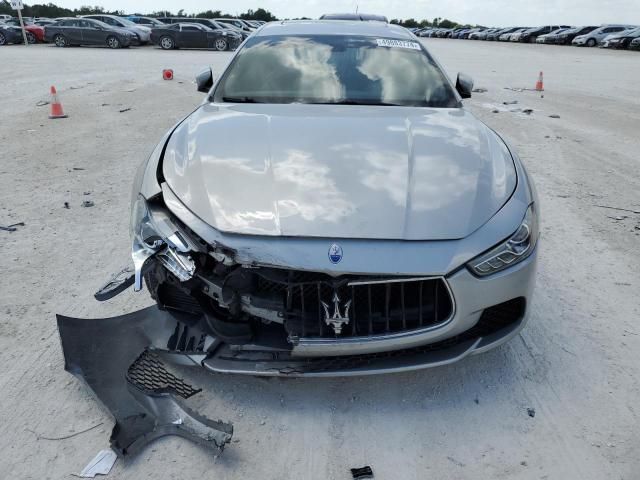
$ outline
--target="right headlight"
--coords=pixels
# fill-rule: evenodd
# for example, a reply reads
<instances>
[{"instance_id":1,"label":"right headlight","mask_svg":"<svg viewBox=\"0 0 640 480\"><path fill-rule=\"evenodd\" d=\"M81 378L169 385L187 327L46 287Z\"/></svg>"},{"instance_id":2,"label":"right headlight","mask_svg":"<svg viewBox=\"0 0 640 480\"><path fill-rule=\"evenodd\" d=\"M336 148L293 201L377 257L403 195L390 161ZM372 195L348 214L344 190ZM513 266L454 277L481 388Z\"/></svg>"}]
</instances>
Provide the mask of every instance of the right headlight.
<instances>
[{"instance_id":1,"label":"right headlight","mask_svg":"<svg viewBox=\"0 0 640 480\"><path fill-rule=\"evenodd\" d=\"M472 260L467 265L473 273L479 276L485 276L493 274L520 262L529 256L534 251L538 236L538 220L533 202L528 208L524 218L521 224L514 234L504 242Z\"/></svg>"}]
</instances>

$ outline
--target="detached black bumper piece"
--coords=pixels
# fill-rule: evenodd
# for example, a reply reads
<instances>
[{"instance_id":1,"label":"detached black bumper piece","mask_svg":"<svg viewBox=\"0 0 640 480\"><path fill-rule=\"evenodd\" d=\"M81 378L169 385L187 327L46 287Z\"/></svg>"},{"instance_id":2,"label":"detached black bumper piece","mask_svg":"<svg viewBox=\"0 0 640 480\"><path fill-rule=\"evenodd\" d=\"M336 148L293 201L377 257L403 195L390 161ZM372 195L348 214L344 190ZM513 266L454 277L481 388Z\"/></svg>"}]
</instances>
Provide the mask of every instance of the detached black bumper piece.
<instances>
[{"instance_id":1,"label":"detached black bumper piece","mask_svg":"<svg viewBox=\"0 0 640 480\"><path fill-rule=\"evenodd\" d=\"M78 319L58 315L57 319L67 371L84 380L115 417L115 423L110 440L111 446L121 457L134 454L151 441L164 435L177 435L211 448L218 453L232 440L233 428L231 424L211 420L189 409L182 401L200 392L168 371L161 359L153 350L154 344L163 343L175 335L177 318L169 313L151 307L130 314L104 319Z\"/></svg>"}]
</instances>

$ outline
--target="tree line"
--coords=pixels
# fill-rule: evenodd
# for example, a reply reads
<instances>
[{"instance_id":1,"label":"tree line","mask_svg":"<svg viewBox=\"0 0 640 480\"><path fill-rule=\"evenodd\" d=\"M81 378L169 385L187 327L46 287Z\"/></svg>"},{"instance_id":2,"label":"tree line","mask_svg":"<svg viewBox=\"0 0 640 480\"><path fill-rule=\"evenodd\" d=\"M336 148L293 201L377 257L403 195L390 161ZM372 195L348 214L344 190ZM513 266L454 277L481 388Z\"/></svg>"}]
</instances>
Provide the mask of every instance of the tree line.
<instances>
[{"instance_id":1,"label":"tree line","mask_svg":"<svg viewBox=\"0 0 640 480\"><path fill-rule=\"evenodd\" d=\"M22 12L24 16L31 17L44 17L48 18L69 17L74 17L80 15L100 14L123 15L128 14L121 10L116 10L110 11L100 6L82 6L78 8L71 9L58 6L52 3L46 4L37 4L29 5L25 4ZM238 15L233 15L216 10L208 10L190 14L186 13L184 9L174 12L168 11L156 11L145 15L156 17L167 16L209 18L236 18ZM254 20L272 21L279 20L272 13L262 8L254 10L250 9L246 12L239 15L241 19ZM11 9L10 3L6 0L0 0L0 14L15 15L15 11ZM132 14L143 15L140 11Z\"/></svg>"},{"instance_id":2,"label":"tree line","mask_svg":"<svg viewBox=\"0 0 640 480\"><path fill-rule=\"evenodd\" d=\"M84 6L74 9L60 7L52 3L46 4L36 4L30 5L24 4L23 15L29 17L45 17L49 18L66 17L74 17L79 15L100 14L125 15L125 11L119 10L109 11L100 6ZM209 10L193 13L187 13L183 8L175 12L165 10L148 13L132 12L137 15L146 15L154 17L162 17L221 18L234 18L238 15L233 15L217 10ZM464 26L458 23L445 18L436 17L432 20L425 19L419 20L411 18L405 20L399 19L393 19L389 22L409 28L428 27L452 28ZM250 20L275 21L279 19L269 11L262 8L254 10L250 9L239 15L239 18ZM15 11L11 9L9 2L5 0L0 0L0 14L14 15Z\"/></svg>"}]
</instances>

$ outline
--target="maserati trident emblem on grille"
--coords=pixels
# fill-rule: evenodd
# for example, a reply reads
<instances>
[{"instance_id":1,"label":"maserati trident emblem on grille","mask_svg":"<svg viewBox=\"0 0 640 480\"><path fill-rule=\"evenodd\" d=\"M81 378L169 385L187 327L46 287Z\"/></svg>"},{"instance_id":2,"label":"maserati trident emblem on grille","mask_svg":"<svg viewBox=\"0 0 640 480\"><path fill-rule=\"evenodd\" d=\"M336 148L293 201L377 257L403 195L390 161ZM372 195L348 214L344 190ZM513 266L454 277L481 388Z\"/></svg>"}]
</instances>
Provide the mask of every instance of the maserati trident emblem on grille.
<instances>
[{"instance_id":1,"label":"maserati trident emblem on grille","mask_svg":"<svg viewBox=\"0 0 640 480\"><path fill-rule=\"evenodd\" d=\"M349 315L349 311L351 303L351 299L344 304L344 314L342 315L340 311L340 299L335 291L332 301L334 306L334 310L333 314L330 313L328 304L324 302L321 302L325 312L325 323L333 328L336 335L340 334L344 325L348 324L350 320Z\"/></svg>"}]
</instances>

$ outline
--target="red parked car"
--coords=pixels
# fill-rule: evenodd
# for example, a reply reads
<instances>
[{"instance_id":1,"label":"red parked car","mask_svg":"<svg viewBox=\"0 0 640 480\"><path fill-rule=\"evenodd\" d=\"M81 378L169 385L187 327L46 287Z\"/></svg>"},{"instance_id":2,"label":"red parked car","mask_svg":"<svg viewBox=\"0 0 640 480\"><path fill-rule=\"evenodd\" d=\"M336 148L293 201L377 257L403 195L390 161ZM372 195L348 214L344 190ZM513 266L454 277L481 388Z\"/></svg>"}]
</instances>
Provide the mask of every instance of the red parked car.
<instances>
[{"instance_id":1,"label":"red parked car","mask_svg":"<svg viewBox=\"0 0 640 480\"><path fill-rule=\"evenodd\" d=\"M44 27L36 25L32 22L24 20L26 34L28 42L32 44L35 43L44 43ZM6 25L10 25L20 27L20 23L18 19L13 18L4 22Z\"/></svg>"}]
</instances>

